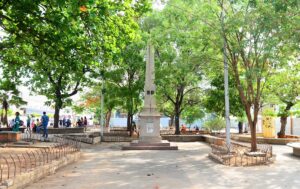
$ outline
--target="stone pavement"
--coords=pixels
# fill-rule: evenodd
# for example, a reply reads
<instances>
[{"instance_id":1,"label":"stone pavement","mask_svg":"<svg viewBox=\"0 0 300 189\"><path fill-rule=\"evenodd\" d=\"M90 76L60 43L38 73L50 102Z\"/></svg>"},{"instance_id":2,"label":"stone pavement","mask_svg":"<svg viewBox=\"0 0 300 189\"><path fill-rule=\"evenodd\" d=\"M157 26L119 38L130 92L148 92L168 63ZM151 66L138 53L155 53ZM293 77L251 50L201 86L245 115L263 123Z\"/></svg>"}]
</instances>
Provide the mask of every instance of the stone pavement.
<instances>
[{"instance_id":1,"label":"stone pavement","mask_svg":"<svg viewBox=\"0 0 300 189\"><path fill-rule=\"evenodd\" d=\"M94 189L201 189L214 188L212 189L231 188L246 188L271 189L288 188L286 189L300 188L300 158L291 156L292 148L285 146L274 146L274 153L277 154L276 163L268 166L252 167L227 167L213 162L206 156L211 149L207 144L199 142L193 143L175 143L179 146L179 151L120 151L122 143L103 143L83 150L83 156L81 160L60 170L54 175L49 176L37 183L33 184L26 189Z\"/></svg>"}]
</instances>

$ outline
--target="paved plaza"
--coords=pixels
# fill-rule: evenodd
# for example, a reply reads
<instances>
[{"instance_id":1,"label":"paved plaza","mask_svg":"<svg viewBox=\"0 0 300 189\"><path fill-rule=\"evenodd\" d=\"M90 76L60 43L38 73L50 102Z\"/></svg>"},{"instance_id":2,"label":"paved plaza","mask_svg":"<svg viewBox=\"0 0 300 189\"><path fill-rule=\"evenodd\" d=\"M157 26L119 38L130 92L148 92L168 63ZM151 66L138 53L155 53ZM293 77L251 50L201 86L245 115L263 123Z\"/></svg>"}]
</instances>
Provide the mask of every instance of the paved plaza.
<instances>
[{"instance_id":1,"label":"paved plaza","mask_svg":"<svg viewBox=\"0 0 300 189\"><path fill-rule=\"evenodd\" d=\"M224 188L247 188L270 189L288 188L286 189L300 188L300 158L291 156L292 148L285 146L274 146L274 152L276 155L276 163L268 166L250 167L227 167L216 163L207 158L211 148L205 143L197 142L193 143L175 143L179 146L179 151L120 151L122 143L104 143L93 146L87 147L82 150L82 159L75 163L59 170L56 174L49 176L42 180L26 188L29 189L83 189L87 188L92 189L188 189L204 189L211 188L215 189Z\"/></svg>"}]
</instances>

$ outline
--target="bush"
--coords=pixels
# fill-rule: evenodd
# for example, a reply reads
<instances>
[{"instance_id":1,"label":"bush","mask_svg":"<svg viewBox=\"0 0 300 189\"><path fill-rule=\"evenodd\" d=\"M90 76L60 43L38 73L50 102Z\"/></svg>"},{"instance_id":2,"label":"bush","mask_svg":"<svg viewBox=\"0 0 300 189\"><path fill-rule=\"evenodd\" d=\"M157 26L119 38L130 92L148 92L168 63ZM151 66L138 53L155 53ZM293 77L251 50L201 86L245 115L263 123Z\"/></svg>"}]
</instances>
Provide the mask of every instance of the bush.
<instances>
[{"instance_id":1,"label":"bush","mask_svg":"<svg viewBox=\"0 0 300 189\"><path fill-rule=\"evenodd\" d=\"M218 131L218 132L222 129L226 127L226 123L224 119L220 117L217 117L213 119L205 122L204 124L204 128L210 131L210 132L214 131Z\"/></svg>"}]
</instances>

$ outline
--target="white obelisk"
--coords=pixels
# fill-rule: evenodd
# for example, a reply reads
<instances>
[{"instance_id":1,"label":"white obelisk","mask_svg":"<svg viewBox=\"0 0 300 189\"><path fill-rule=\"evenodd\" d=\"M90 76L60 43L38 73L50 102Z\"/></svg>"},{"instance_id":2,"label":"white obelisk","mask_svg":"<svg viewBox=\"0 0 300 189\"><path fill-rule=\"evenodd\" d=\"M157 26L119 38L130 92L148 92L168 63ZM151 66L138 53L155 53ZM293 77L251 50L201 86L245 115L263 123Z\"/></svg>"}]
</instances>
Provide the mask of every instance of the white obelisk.
<instances>
[{"instance_id":1,"label":"white obelisk","mask_svg":"<svg viewBox=\"0 0 300 189\"><path fill-rule=\"evenodd\" d=\"M139 135L139 142L159 142L161 141L160 132L160 119L161 115L160 114L157 110L155 97L156 87L154 83L155 77L154 53L154 46L149 43L147 47L146 66L145 85L144 89L145 93L144 104L143 110L140 112L139 117L139 128L140 126Z\"/></svg>"}]
</instances>

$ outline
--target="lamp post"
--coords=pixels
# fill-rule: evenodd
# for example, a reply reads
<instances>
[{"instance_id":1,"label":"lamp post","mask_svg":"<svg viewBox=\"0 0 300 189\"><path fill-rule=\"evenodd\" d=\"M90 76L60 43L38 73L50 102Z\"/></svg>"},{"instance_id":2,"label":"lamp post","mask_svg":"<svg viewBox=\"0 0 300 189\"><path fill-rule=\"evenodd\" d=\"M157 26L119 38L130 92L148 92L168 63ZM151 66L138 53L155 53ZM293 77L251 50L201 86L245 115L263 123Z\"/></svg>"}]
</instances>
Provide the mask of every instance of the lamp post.
<instances>
[{"instance_id":1,"label":"lamp post","mask_svg":"<svg viewBox=\"0 0 300 189\"><path fill-rule=\"evenodd\" d=\"M226 52L227 45L225 36L224 21L224 1L222 1L222 5L221 20L221 27L223 35L223 51L224 69L224 84L225 102L225 110L226 128L226 144L229 145L230 145L230 127L229 108L229 102L228 77L228 69L227 54L227 50Z\"/></svg>"},{"instance_id":2,"label":"lamp post","mask_svg":"<svg viewBox=\"0 0 300 189\"><path fill-rule=\"evenodd\" d=\"M103 139L104 127L104 115L103 117L104 112L103 107L104 109L104 81L102 82L101 91L101 108L100 115L101 113L100 117L101 131L101 140Z\"/></svg>"}]
</instances>

